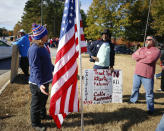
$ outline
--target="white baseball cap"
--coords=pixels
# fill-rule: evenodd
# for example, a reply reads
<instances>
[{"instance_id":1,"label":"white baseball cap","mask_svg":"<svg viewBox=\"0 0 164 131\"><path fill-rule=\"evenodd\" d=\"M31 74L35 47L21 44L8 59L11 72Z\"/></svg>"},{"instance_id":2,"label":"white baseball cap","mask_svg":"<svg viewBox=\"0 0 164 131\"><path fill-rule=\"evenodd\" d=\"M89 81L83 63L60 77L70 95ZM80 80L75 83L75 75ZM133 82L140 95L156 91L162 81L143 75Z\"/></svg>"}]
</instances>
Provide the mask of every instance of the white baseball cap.
<instances>
[{"instance_id":1,"label":"white baseball cap","mask_svg":"<svg viewBox=\"0 0 164 131\"><path fill-rule=\"evenodd\" d=\"M23 32L25 32L22 28L19 32L25 33Z\"/></svg>"}]
</instances>

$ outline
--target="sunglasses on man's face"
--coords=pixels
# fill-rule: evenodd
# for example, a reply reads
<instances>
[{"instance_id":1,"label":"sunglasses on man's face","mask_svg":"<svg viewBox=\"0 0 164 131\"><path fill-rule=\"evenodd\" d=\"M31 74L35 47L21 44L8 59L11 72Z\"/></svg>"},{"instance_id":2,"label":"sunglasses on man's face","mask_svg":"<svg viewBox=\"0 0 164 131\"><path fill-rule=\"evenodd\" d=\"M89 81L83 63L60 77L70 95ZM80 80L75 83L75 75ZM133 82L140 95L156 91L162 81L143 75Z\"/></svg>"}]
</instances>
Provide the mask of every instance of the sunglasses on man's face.
<instances>
[{"instance_id":1,"label":"sunglasses on man's face","mask_svg":"<svg viewBox=\"0 0 164 131\"><path fill-rule=\"evenodd\" d=\"M146 41L151 41L153 39L146 39Z\"/></svg>"}]
</instances>

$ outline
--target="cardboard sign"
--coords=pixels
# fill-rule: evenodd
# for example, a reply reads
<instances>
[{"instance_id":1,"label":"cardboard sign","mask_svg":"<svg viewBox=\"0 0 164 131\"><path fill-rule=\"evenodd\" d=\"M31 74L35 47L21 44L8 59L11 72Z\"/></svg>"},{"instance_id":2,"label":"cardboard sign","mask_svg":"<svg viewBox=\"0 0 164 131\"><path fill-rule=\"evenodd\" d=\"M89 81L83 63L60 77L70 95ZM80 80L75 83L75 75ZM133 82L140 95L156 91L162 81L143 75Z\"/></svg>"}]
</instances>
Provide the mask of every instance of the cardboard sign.
<instances>
[{"instance_id":1,"label":"cardboard sign","mask_svg":"<svg viewBox=\"0 0 164 131\"><path fill-rule=\"evenodd\" d=\"M83 100L84 104L96 104L111 103L109 102L116 103L122 103L122 71L120 70L115 70L112 74L110 70L104 69L96 69L98 70L92 69L87 69L85 70L84 71L84 81L83 96Z\"/></svg>"}]
</instances>

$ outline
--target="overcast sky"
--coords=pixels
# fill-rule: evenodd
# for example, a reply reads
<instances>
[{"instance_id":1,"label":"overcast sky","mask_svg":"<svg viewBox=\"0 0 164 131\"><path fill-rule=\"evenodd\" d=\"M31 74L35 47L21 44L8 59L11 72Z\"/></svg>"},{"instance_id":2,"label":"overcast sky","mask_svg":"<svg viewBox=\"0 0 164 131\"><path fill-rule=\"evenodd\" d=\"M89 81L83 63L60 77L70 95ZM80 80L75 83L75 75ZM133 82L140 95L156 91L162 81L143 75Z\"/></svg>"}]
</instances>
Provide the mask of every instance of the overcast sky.
<instances>
[{"instance_id":1,"label":"overcast sky","mask_svg":"<svg viewBox=\"0 0 164 131\"><path fill-rule=\"evenodd\" d=\"M5 27L6 29L13 30L14 26L17 22L21 20L21 16L23 15L23 12L25 4L28 0L0 0L0 28ZM92 1L93 0L80 0L81 2L81 9L85 10L85 13L86 11L90 5Z\"/></svg>"}]
</instances>

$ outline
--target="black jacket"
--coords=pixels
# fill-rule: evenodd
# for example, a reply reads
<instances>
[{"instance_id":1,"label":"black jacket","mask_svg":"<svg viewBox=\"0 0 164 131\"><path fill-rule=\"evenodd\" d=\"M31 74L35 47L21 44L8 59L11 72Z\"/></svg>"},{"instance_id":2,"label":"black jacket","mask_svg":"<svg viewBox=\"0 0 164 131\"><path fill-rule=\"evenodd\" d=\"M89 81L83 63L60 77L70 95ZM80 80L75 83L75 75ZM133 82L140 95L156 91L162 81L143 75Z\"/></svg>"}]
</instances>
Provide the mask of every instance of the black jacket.
<instances>
[{"instance_id":1,"label":"black jacket","mask_svg":"<svg viewBox=\"0 0 164 131\"><path fill-rule=\"evenodd\" d=\"M162 49L160 50L161 54L160 58L162 66L164 66L164 49Z\"/></svg>"},{"instance_id":2,"label":"black jacket","mask_svg":"<svg viewBox=\"0 0 164 131\"><path fill-rule=\"evenodd\" d=\"M93 42L88 46L88 52L90 56L90 62L95 62L91 57L91 56L95 56L96 57L99 50L104 41L102 40L98 40ZM110 61L110 66L113 67L114 65L115 57L114 44L111 43L111 41L106 41L109 42L110 48L110 59L109 57Z\"/></svg>"}]
</instances>

